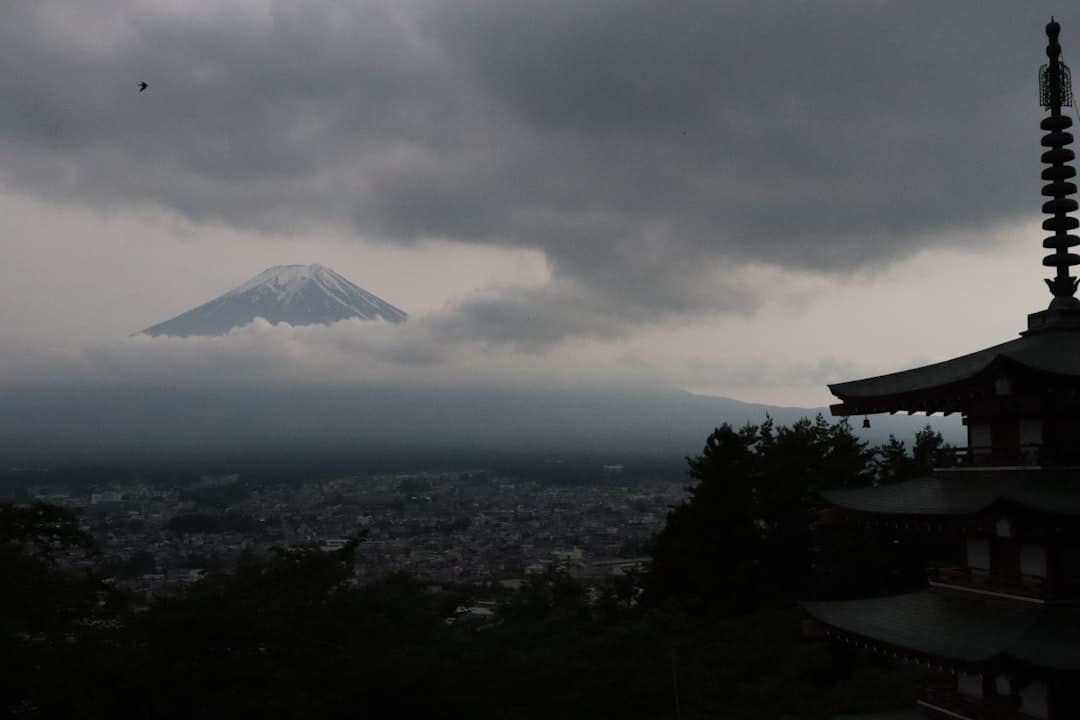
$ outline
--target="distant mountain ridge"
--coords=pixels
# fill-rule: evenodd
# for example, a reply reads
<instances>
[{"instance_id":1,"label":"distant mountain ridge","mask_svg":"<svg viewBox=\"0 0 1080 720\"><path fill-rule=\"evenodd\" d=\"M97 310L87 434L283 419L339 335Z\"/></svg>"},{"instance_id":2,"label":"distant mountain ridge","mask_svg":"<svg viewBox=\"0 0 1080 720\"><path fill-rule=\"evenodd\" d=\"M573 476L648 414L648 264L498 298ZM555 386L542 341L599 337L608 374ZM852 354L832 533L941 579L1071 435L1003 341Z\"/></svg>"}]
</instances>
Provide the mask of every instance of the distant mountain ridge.
<instances>
[{"instance_id":1,"label":"distant mountain ridge","mask_svg":"<svg viewBox=\"0 0 1080 720\"><path fill-rule=\"evenodd\" d=\"M129 385L0 387L0 461L49 464L53 455L90 463L136 458L157 462L169 457L251 456L339 451L375 456L387 448L568 453L585 452L607 455L614 462L629 453L665 454L676 457L699 453L709 433L724 422L739 426L772 418L781 426L821 413L834 423L826 408L777 407L661 389L569 388L519 389L437 389L417 387L276 387L194 388ZM891 433L910 445L916 431L928 423L943 433L948 443L967 444L959 417L873 415L869 429L857 417L852 427L858 437L873 444L885 442Z\"/></svg>"},{"instance_id":2,"label":"distant mountain ridge","mask_svg":"<svg viewBox=\"0 0 1080 720\"><path fill-rule=\"evenodd\" d=\"M380 320L397 324L409 318L407 313L358 286L331 269L318 264L274 266L223 295L171 319L144 329L139 333L154 336L166 335L177 337L225 335L233 328L246 325L259 316L271 323L287 323L295 325L329 324L346 319Z\"/></svg>"}]
</instances>

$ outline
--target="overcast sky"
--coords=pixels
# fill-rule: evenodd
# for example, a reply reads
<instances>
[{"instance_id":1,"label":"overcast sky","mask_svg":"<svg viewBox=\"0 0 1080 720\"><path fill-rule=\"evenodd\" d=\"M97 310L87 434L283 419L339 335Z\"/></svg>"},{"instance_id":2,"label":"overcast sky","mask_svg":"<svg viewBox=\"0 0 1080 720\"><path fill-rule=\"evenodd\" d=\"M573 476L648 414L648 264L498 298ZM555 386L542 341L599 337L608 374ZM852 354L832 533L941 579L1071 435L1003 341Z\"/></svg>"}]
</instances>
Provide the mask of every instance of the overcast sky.
<instances>
[{"instance_id":1,"label":"overcast sky","mask_svg":"<svg viewBox=\"0 0 1080 720\"><path fill-rule=\"evenodd\" d=\"M0 33L0 383L63 379L171 384L205 382L519 384L618 382L667 385L747 400L796 405L828 403L827 382L900 369L1008 340L1051 298L1042 285L1037 70L1045 58L1044 26L1052 12L1060 19L1065 58L1080 57L1080 14L1067 4L1005 1L765 0L369 0L8 0ZM128 335L208 300L274 264L323 263L413 315L401 329L353 322L327 328L250 327L221 339L152 339Z\"/></svg>"}]
</instances>

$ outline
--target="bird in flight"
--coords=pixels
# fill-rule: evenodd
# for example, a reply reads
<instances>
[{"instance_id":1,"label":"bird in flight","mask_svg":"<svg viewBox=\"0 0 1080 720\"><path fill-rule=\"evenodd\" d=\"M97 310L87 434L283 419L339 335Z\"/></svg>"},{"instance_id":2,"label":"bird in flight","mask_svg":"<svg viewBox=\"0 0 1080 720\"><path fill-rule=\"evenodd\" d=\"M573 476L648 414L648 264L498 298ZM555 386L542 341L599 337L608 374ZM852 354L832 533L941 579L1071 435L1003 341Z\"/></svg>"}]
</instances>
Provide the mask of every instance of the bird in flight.
<instances>
[{"instance_id":1,"label":"bird in flight","mask_svg":"<svg viewBox=\"0 0 1080 720\"><path fill-rule=\"evenodd\" d=\"M149 87L148 83L144 82L140 82L139 85L139 91L140 93L144 91Z\"/></svg>"}]
</instances>

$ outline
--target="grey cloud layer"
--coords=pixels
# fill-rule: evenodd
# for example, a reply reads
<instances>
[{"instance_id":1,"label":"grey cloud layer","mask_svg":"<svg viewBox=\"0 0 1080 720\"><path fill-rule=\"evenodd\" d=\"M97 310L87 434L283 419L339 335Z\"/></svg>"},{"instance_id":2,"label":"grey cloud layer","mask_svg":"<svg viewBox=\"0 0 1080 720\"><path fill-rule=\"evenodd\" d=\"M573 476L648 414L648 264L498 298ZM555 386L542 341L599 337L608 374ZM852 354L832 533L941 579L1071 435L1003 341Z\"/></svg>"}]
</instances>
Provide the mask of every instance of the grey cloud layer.
<instances>
[{"instance_id":1,"label":"grey cloud layer","mask_svg":"<svg viewBox=\"0 0 1080 720\"><path fill-rule=\"evenodd\" d=\"M750 309L773 289L715 279L750 262L817 271L842 271L895 260L918 250L931 233L998 222L1038 208L1038 116L1034 83L1051 6L1040 3L851 2L589 0L377 0L350 3L308 0L205 4L196 12L158 3L43 0L9 4L0 33L0 178L6 186L50 198L120 209L136 203L160 204L193 218L276 232L330 224L387 242L412 243L424 238L533 247L546 253L555 279L550 287L473 300L443 331L451 335L542 344L570 335L615 335L630 325L687 316L703 309ZM1063 18L1065 51L1080 50L1080 16ZM152 84L147 94L134 93L142 78Z\"/></svg>"},{"instance_id":2,"label":"grey cloud layer","mask_svg":"<svg viewBox=\"0 0 1080 720\"><path fill-rule=\"evenodd\" d=\"M448 334L440 318L415 319L401 325L347 319L331 325L291 326L284 324L272 325L260 318L221 337L170 338L140 335L127 338L32 348L16 348L0 357L0 389L27 386L57 386L67 382L86 387L102 385L187 388L202 387L358 387L457 388L568 387L639 384L648 379L650 384L671 385L678 379L671 373L657 373L655 368L628 366L607 352L561 346L539 356L528 346L478 344L459 333Z\"/></svg>"},{"instance_id":3,"label":"grey cloud layer","mask_svg":"<svg viewBox=\"0 0 1080 720\"><path fill-rule=\"evenodd\" d=\"M675 361L661 353L629 352L623 341L584 329L590 340L545 347L543 355L535 352L537 342L545 345L544 328L525 327L538 338L525 344L497 318L492 321L505 343L476 342L451 319L433 315L400 325L356 320L309 326L271 325L260 318L221 337L152 337L143 335L93 342L79 342L47 347L16 347L0 356L0 392L23 388L106 387L195 389L232 388L319 388L498 389L548 388L554 390L705 387L722 377L730 393L772 385L819 385L845 377L870 374L866 366L825 357L731 357L721 348L700 349L693 357Z\"/></svg>"}]
</instances>

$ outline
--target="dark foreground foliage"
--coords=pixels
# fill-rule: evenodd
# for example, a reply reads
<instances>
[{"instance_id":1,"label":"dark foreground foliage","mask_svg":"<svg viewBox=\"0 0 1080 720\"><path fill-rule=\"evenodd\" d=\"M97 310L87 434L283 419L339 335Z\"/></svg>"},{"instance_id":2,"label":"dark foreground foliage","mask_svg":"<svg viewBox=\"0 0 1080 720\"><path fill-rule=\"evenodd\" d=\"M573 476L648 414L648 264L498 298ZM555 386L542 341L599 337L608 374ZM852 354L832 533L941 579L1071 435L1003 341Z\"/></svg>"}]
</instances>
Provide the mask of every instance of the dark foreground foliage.
<instances>
[{"instance_id":1,"label":"dark foreground foliage","mask_svg":"<svg viewBox=\"0 0 1080 720\"><path fill-rule=\"evenodd\" d=\"M886 706L897 703L905 685L891 668L867 668L854 675L825 641L804 637L800 612L793 610L762 611L722 623L706 623L675 610L612 614L589 602L584 586L562 574L539 575L509 599L498 622L474 628L446 625L448 600L401 576L358 589L332 581L325 558L306 552L304 557L255 563L235 577L210 579L183 596L156 605L110 629L82 629L73 639L10 638L5 674L19 680L4 692L7 714L20 717L145 718L350 718L388 713L403 717L470 718L699 718L823 718L861 693Z\"/></svg>"},{"instance_id":2,"label":"dark foreground foliage","mask_svg":"<svg viewBox=\"0 0 1080 720\"><path fill-rule=\"evenodd\" d=\"M736 429L726 424L710 434L702 455L688 460L690 477L698 483L689 488L689 500L673 508L655 544L652 567L645 585L645 602L654 607L673 601L698 617L723 618L765 607L790 607L800 600L848 598L895 593L919 588L926 581L920 536L868 526L830 510L819 494L823 490L855 488L906 480L930 472L934 452L943 445L941 436L928 427L917 434L913 455L908 454L903 443L891 437L887 444L873 450L856 437L847 423L829 424L820 414L814 421L804 419L789 427L775 427L771 421Z\"/></svg>"},{"instance_id":3,"label":"dark foreground foliage","mask_svg":"<svg viewBox=\"0 0 1080 720\"><path fill-rule=\"evenodd\" d=\"M0 716L30 718L350 718L379 716L445 718L825 718L838 711L865 711L903 706L912 684L902 668L854 662L846 652L805 631L805 617L791 601L811 583L812 568L822 565L814 490L877 481L874 457L844 429L818 422L787 428L721 428L710 437L704 455L691 461L691 476L698 482L688 502L673 510L658 544L644 599L635 577L617 578L597 589L556 571L530 577L520 589L502 597L496 615L484 623L448 622L457 608L473 601L469 587L435 592L402 575L359 587L353 583L353 562L362 561L363 545L359 540L334 553L296 547L245 560L233 573L214 573L182 594L136 610L94 575L90 544L72 515L54 507L0 505L0 568L7 583L0 610ZM86 571L60 570L56 558L71 553L87 557Z\"/></svg>"}]
</instances>

